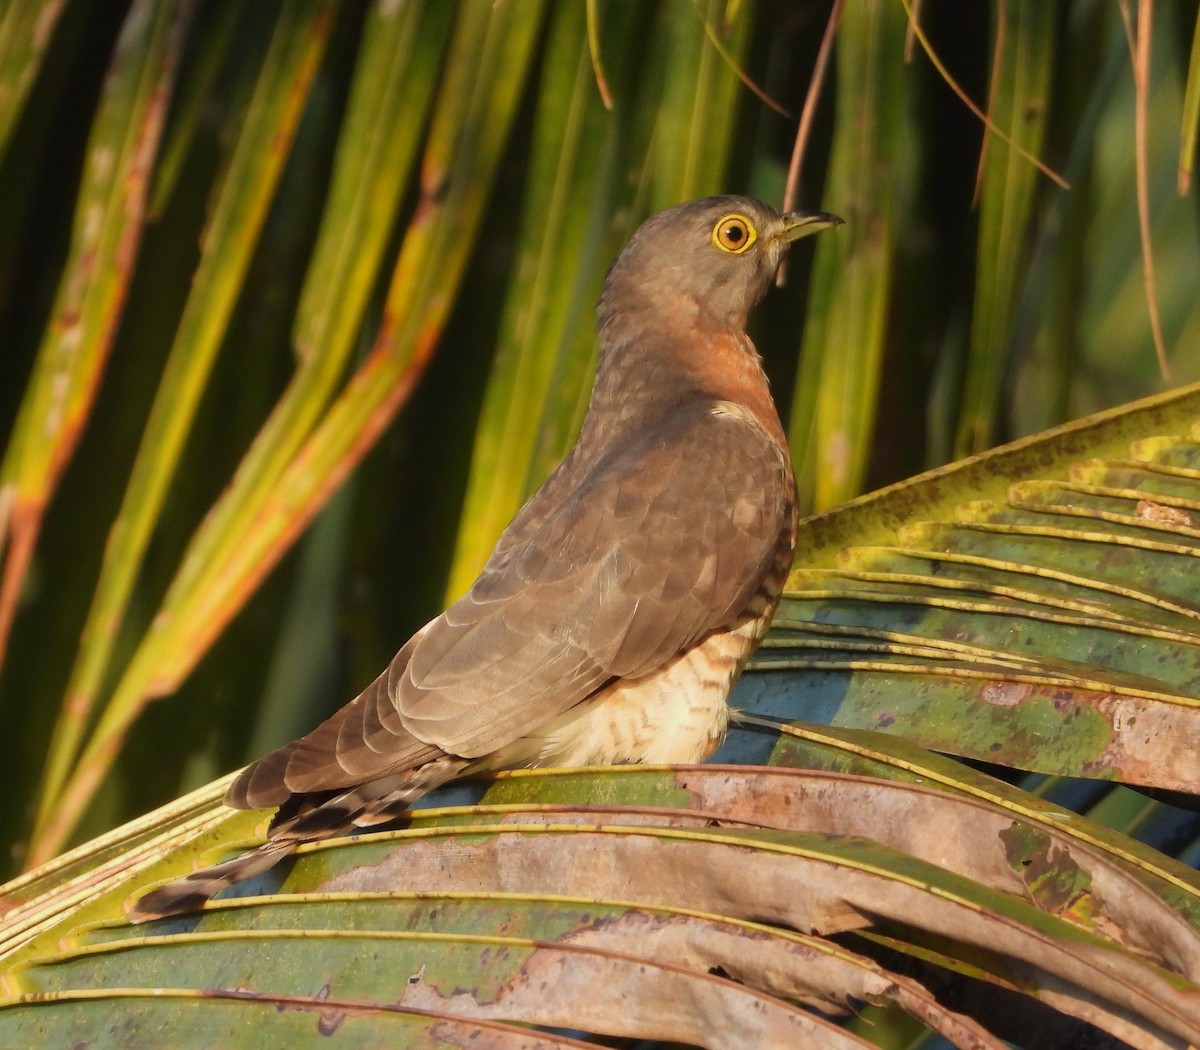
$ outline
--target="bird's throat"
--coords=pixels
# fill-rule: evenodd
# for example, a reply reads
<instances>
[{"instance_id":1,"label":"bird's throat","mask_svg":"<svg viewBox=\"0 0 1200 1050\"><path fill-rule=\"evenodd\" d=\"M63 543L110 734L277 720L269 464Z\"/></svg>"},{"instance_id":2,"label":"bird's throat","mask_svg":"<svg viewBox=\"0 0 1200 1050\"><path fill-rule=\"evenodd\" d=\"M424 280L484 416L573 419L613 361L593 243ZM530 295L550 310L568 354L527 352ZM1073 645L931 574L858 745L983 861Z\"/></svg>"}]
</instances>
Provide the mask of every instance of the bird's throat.
<instances>
[{"instance_id":1,"label":"bird's throat","mask_svg":"<svg viewBox=\"0 0 1200 1050\"><path fill-rule=\"evenodd\" d=\"M624 309L601 315L599 363L584 433L596 419L604 420L607 433L594 438L611 438L615 431L654 426L675 405L694 400L733 403L748 411L782 448L787 443L756 348L744 330L706 315L703 305L684 296L672 301L640 302L632 295L625 297Z\"/></svg>"}]
</instances>

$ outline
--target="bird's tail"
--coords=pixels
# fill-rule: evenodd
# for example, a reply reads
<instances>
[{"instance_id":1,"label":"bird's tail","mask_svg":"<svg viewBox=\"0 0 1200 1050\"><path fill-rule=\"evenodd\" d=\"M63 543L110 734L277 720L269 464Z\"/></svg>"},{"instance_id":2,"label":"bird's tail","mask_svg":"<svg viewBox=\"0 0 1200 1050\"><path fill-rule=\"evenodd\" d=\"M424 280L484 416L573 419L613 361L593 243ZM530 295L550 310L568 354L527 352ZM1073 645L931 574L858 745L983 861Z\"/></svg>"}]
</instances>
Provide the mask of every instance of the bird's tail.
<instances>
[{"instance_id":1,"label":"bird's tail","mask_svg":"<svg viewBox=\"0 0 1200 1050\"><path fill-rule=\"evenodd\" d=\"M228 861L201 870L160 887L141 897L128 912L130 922L139 923L171 916L195 910L225 888L268 871L292 853L300 843L297 839L269 841Z\"/></svg>"},{"instance_id":2,"label":"bird's tail","mask_svg":"<svg viewBox=\"0 0 1200 1050\"><path fill-rule=\"evenodd\" d=\"M418 767L341 790L297 794L287 801L273 820L266 842L223 863L197 871L160 887L141 897L128 912L129 921L139 923L193 911L227 887L267 872L305 842L342 835L396 820L412 803L437 786L470 772L470 761L446 756Z\"/></svg>"}]
</instances>

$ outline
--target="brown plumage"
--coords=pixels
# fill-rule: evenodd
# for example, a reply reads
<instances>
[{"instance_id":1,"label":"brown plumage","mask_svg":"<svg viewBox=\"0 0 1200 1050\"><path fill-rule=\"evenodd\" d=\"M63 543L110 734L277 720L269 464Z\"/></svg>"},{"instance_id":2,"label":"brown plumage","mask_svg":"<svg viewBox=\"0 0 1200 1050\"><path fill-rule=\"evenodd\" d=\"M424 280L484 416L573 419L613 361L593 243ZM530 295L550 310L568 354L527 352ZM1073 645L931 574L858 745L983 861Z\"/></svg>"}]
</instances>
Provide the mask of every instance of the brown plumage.
<instances>
[{"instance_id":1,"label":"brown plumage","mask_svg":"<svg viewBox=\"0 0 1200 1050\"><path fill-rule=\"evenodd\" d=\"M574 450L513 519L471 590L407 642L376 681L314 731L249 765L226 795L228 806L278 809L265 845L147 894L133 908L137 921L190 910L230 884L266 870L303 842L391 820L422 794L454 777L505 767L632 762L697 762L711 754L726 734L728 691L770 621L793 556L796 523L795 488L786 442L756 351L745 332L746 314L764 295L790 242L841 221L825 213L780 213L748 197L723 196L687 203L654 216L641 225L610 271L599 307L599 365L588 413Z\"/></svg>"}]
</instances>

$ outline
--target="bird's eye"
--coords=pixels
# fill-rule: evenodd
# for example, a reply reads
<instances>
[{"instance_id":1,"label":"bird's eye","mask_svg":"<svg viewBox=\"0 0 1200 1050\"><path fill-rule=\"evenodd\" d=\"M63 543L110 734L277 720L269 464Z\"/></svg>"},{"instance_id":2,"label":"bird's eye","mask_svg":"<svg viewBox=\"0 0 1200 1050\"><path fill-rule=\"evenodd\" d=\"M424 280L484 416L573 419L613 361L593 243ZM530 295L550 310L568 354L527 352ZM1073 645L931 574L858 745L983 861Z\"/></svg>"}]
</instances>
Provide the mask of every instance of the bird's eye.
<instances>
[{"instance_id":1,"label":"bird's eye","mask_svg":"<svg viewBox=\"0 0 1200 1050\"><path fill-rule=\"evenodd\" d=\"M731 214L720 219L714 227L712 237L714 245L726 253L740 254L747 250L756 240L757 232L752 222L744 216L737 214Z\"/></svg>"}]
</instances>

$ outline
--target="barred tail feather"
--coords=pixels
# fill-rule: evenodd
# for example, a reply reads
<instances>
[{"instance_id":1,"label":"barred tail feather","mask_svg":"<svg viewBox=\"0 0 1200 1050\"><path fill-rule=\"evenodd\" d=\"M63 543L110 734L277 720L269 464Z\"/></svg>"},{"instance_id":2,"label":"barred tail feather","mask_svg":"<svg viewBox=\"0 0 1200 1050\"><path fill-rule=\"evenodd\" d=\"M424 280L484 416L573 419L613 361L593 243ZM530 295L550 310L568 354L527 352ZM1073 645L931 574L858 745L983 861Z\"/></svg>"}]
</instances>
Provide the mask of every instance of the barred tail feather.
<instances>
[{"instance_id":1,"label":"barred tail feather","mask_svg":"<svg viewBox=\"0 0 1200 1050\"><path fill-rule=\"evenodd\" d=\"M156 889L140 898L129 911L129 921L138 923L194 911L224 889L270 870L305 842L348 834L359 828L370 827L395 820L415 801L436 787L469 771L470 762L447 756L413 769L349 788L345 791L295 795L287 801L272 823L267 842L225 862L198 871Z\"/></svg>"},{"instance_id":2,"label":"barred tail feather","mask_svg":"<svg viewBox=\"0 0 1200 1050\"><path fill-rule=\"evenodd\" d=\"M140 898L130 910L128 917L131 922L138 923L194 911L218 893L230 886L268 871L292 853L300 843L294 839L267 842L226 862L206 868L158 888Z\"/></svg>"}]
</instances>

